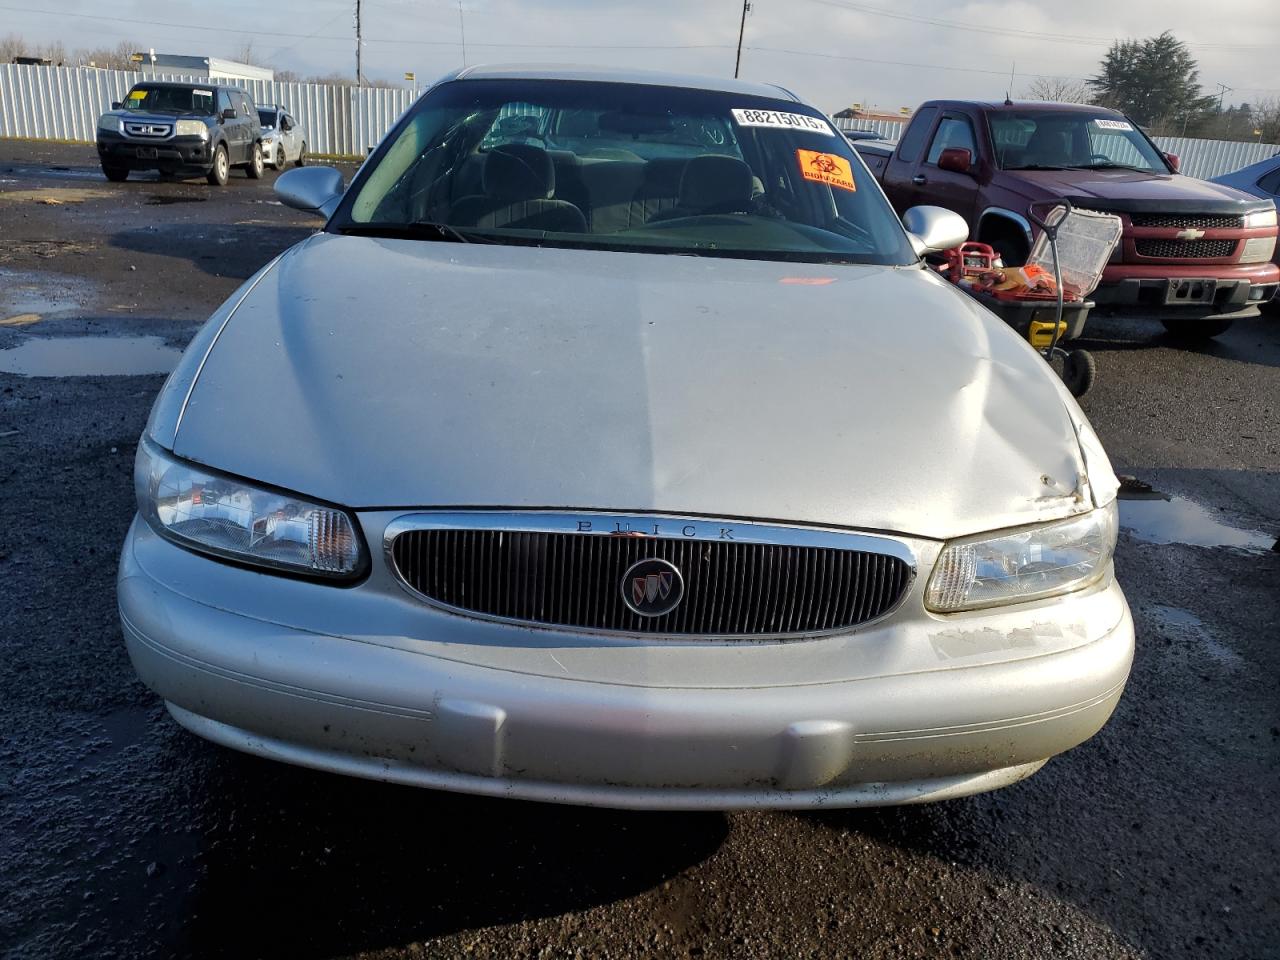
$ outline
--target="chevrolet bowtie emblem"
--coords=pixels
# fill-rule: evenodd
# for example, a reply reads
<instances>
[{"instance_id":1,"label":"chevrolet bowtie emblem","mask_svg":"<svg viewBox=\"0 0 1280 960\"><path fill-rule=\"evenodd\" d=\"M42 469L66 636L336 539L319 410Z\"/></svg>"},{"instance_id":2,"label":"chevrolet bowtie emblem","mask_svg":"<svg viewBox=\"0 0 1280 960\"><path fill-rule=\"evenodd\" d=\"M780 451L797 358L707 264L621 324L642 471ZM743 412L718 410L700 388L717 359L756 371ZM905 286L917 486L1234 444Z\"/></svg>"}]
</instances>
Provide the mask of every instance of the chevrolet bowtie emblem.
<instances>
[{"instance_id":1,"label":"chevrolet bowtie emblem","mask_svg":"<svg viewBox=\"0 0 1280 960\"><path fill-rule=\"evenodd\" d=\"M1195 240L1205 237L1205 231L1197 229L1182 229L1176 234L1176 238L1180 240Z\"/></svg>"}]
</instances>

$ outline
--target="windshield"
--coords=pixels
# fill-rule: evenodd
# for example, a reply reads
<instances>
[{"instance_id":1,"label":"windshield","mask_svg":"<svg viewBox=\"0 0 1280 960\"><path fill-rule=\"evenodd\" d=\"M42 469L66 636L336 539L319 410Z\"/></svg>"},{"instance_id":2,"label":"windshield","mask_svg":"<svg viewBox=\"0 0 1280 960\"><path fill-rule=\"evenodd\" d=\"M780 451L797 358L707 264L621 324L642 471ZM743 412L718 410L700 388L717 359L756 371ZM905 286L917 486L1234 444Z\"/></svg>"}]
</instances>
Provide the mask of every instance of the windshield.
<instances>
[{"instance_id":1,"label":"windshield","mask_svg":"<svg viewBox=\"0 0 1280 960\"><path fill-rule=\"evenodd\" d=\"M480 79L446 82L425 96L367 163L333 219L332 230L454 240L799 260L901 264L916 262L906 235L883 196L844 138L817 111L793 102L686 88L595 82Z\"/></svg>"},{"instance_id":2,"label":"windshield","mask_svg":"<svg viewBox=\"0 0 1280 960\"><path fill-rule=\"evenodd\" d=\"M163 86L139 86L131 89L122 105L125 110L207 115L212 115L214 111L214 92L210 89Z\"/></svg>"},{"instance_id":3,"label":"windshield","mask_svg":"<svg viewBox=\"0 0 1280 960\"><path fill-rule=\"evenodd\" d=\"M260 125L264 128L274 128L277 122L277 116L275 110L259 108L258 113Z\"/></svg>"},{"instance_id":4,"label":"windshield","mask_svg":"<svg viewBox=\"0 0 1280 960\"><path fill-rule=\"evenodd\" d=\"M1083 112L1043 111L1029 110L1024 112L1002 111L990 114L990 126L998 164L1005 170L1034 169L1095 169L1120 168L1165 174L1169 171L1160 153L1132 123L1114 115L1092 115Z\"/></svg>"}]
</instances>

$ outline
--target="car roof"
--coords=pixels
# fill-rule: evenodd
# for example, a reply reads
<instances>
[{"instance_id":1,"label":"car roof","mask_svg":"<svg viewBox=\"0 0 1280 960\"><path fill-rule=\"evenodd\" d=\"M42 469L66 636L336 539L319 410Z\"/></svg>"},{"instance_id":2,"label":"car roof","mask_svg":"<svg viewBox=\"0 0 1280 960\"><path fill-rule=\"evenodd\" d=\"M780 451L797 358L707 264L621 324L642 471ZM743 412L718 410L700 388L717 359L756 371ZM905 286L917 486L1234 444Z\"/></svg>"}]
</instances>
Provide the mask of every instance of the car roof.
<instances>
[{"instance_id":1,"label":"car roof","mask_svg":"<svg viewBox=\"0 0 1280 960\"><path fill-rule=\"evenodd\" d=\"M199 80L188 81L184 82L166 81L141 80L134 83L133 86L143 86L183 88L220 89L248 94L246 89L214 81L207 82Z\"/></svg>"},{"instance_id":2,"label":"car roof","mask_svg":"<svg viewBox=\"0 0 1280 960\"><path fill-rule=\"evenodd\" d=\"M1113 109L1093 104L1065 103L1046 101L1013 101L936 100L928 102L922 106L951 107L972 107L999 112L1008 111L1047 110L1052 112L1106 114L1122 117L1122 113Z\"/></svg>"},{"instance_id":3,"label":"car roof","mask_svg":"<svg viewBox=\"0 0 1280 960\"><path fill-rule=\"evenodd\" d=\"M497 64L475 66L462 69L449 79L510 79L606 82L689 88L719 92L801 101L793 92L774 84L701 75L585 66L561 66L541 64Z\"/></svg>"}]
</instances>

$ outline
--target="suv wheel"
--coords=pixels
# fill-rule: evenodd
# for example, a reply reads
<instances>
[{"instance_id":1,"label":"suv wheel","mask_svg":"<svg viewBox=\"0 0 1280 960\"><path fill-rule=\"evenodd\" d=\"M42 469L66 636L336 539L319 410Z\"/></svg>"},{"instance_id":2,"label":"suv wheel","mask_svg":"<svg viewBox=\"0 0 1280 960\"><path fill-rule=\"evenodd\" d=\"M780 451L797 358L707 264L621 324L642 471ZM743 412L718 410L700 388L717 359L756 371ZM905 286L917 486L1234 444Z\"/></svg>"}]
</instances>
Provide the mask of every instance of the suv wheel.
<instances>
[{"instance_id":1,"label":"suv wheel","mask_svg":"<svg viewBox=\"0 0 1280 960\"><path fill-rule=\"evenodd\" d=\"M104 164L102 167L103 172L107 179L112 182L124 182L129 177L129 169L122 167L118 167L108 166Z\"/></svg>"},{"instance_id":2,"label":"suv wheel","mask_svg":"<svg viewBox=\"0 0 1280 960\"><path fill-rule=\"evenodd\" d=\"M254 143L251 160L246 169L247 176L251 179L261 179L264 173L264 160L261 145L257 143Z\"/></svg>"},{"instance_id":3,"label":"suv wheel","mask_svg":"<svg viewBox=\"0 0 1280 960\"><path fill-rule=\"evenodd\" d=\"M207 176L209 184L217 186L225 186L229 178L229 159L226 144L218 144L215 150L213 164Z\"/></svg>"},{"instance_id":4,"label":"suv wheel","mask_svg":"<svg viewBox=\"0 0 1280 960\"><path fill-rule=\"evenodd\" d=\"M300 167L304 166L305 162L307 147L307 145L304 141L301 145L298 156L295 162L296 167Z\"/></svg>"},{"instance_id":5,"label":"suv wheel","mask_svg":"<svg viewBox=\"0 0 1280 960\"><path fill-rule=\"evenodd\" d=\"M278 143L275 148L273 168L277 171L283 170L287 165L287 155L283 143Z\"/></svg>"},{"instance_id":6,"label":"suv wheel","mask_svg":"<svg viewBox=\"0 0 1280 960\"><path fill-rule=\"evenodd\" d=\"M1233 325L1233 320L1228 318L1202 320L1186 319L1166 319L1161 321L1172 339L1186 343L1202 342L1225 333Z\"/></svg>"}]
</instances>

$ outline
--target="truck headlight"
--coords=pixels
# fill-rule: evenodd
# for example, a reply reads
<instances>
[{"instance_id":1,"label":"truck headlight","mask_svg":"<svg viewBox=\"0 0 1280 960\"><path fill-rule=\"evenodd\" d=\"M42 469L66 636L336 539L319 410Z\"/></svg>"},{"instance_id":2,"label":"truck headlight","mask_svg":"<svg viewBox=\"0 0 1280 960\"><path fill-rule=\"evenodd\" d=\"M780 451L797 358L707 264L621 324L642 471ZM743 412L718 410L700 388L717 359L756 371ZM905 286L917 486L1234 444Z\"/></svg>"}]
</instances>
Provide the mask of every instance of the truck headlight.
<instances>
[{"instance_id":1,"label":"truck headlight","mask_svg":"<svg viewBox=\"0 0 1280 960\"><path fill-rule=\"evenodd\" d=\"M98 129L100 130L118 133L123 133L123 121L120 117L112 115L101 115L98 121Z\"/></svg>"},{"instance_id":2,"label":"truck headlight","mask_svg":"<svg viewBox=\"0 0 1280 960\"><path fill-rule=\"evenodd\" d=\"M1258 211L1246 214L1244 220L1244 225L1246 229L1273 227L1277 227L1277 212L1274 208L1270 210Z\"/></svg>"},{"instance_id":3,"label":"truck headlight","mask_svg":"<svg viewBox=\"0 0 1280 960\"><path fill-rule=\"evenodd\" d=\"M197 136L203 139L207 139L209 135L208 128L203 122L196 120L185 120L179 119L176 124L175 131L176 136Z\"/></svg>"},{"instance_id":4,"label":"truck headlight","mask_svg":"<svg viewBox=\"0 0 1280 960\"><path fill-rule=\"evenodd\" d=\"M926 607L934 612L947 613L1039 599L1078 590L1100 580L1109 568L1117 538L1117 506L1116 501L1081 515L1062 520L950 541L944 546L935 565L926 590Z\"/></svg>"},{"instance_id":5,"label":"truck headlight","mask_svg":"<svg viewBox=\"0 0 1280 960\"><path fill-rule=\"evenodd\" d=\"M289 493L272 490L175 458L144 438L140 443L135 462L135 485L140 513L158 534L188 549L272 569L332 579L354 579L366 568L363 542L353 518L343 509L306 500Z\"/></svg>"}]
</instances>

